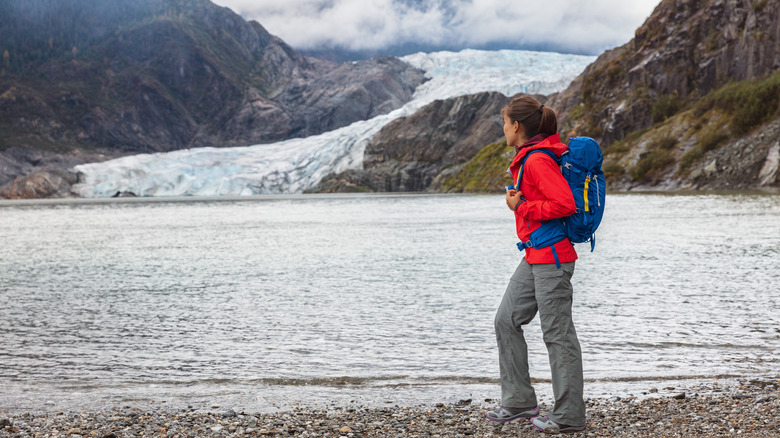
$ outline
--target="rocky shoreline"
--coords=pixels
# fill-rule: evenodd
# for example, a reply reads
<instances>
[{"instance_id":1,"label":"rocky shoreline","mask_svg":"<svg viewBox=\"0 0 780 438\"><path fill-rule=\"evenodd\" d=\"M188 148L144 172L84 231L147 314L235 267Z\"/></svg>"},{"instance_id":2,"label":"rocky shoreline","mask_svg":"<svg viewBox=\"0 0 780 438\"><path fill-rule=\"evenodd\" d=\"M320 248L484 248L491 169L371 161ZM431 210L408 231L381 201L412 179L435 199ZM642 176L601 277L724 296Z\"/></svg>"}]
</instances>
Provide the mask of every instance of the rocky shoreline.
<instances>
[{"instance_id":1,"label":"rocky shoreline","mask_svg":"<svg viewBox=\"0 0 780 438\"><path fill-rule=\"evenodd\" d=\"M25 413L9 416L0 413L0 437L123 437L146 436L173 437L293 436L302 437L494 437L543 436L525 420L504 424L495 424L485 419L483 412L496 406L497 400L462 400L456 403L409 407L321 406L307 407L299 406L287 411L269 414L240 413L214 405L211 412L188 410L176 411L165 409L146 411L129 406L104 412ZM739 382L728 386L720 386L717 381L688 388L683 392L674 392L682 388L651 388L641 397L587 398L587 430L571 435L577 437L681 437L696 436L719 437L733 436L752 437L780 437L780 380L774 378ZM544 415L551 408L542 402L541 408Z\"/></svg>"}]
</instances>

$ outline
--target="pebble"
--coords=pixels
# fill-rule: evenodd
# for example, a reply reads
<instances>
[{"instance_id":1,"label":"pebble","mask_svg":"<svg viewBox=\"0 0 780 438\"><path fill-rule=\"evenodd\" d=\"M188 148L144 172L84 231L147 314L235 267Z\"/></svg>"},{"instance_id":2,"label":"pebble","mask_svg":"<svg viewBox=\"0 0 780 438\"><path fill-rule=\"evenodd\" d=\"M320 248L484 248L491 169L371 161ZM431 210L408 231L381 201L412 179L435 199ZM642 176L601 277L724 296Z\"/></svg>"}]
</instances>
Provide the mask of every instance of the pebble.
<instances>
[{"instance_id":1,"label":"pebble","mask_svg":"<svg viewBox=\"0 0 780 438\"><path fill-rule=\"evenodd\" d=\"M301 407L273 414L240 414L225 416L226 411L200 412L161 409L147 412L128 407L109 412L48 414L44 413L25 413L17 415L7 415L0 411L0 437L58 436L69 438L89 437L108 438L138 436L183 437L242 437L246 436L299 437L498 437L540 436L526 419L504 424L489 422L483 414L496 406L496 402L464 402L438 403L428 406L400 406L378 408L357 406L328 409ZM722 437L737 436L754 438L777 437L780 429L780 381L775 380L742 382L739 388L726 388L712 384L707 387L686 388L686 397L678 399L662 394L641 399L624 394L603 398L591 398L586 401L587 429L570 437L682 437L695 436ZM541 403L542 416L549 413L551 407Z\"/></svg>"}]
</instances>

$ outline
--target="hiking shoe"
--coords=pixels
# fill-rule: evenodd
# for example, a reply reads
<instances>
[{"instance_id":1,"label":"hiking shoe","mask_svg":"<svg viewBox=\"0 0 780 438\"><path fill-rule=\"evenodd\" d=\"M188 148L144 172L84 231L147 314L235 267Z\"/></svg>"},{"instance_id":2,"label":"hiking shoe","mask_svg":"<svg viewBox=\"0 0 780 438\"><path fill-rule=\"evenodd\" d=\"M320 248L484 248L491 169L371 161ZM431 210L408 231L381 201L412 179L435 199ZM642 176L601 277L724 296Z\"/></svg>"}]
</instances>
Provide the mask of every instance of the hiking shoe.
<instances>
[{"instance_id":1,"label":"hiking shoe","mask_svg":"<svg viewBox=\"0 0 780 438\"><path fill-rule=\"evenodd\" d=\"M539 415L539 411L538 407L528 408L511 408L500 406L502 407L497 408L486 413L487 418L492 421L502 423L513 421L522 418L532 418Z\"/></svg>"},{"instance_id":2,"label":"hiking shoe","mask_svg":"<svg viewBox=\"0 0 780 438\"><path fill-rule=\"evenodd\" d=\"M586 426L570 426L559 424L545 416L546 417L537 417L532 420L532 425L538 430L542 432L549 433L572 433L581 431L585 430Z\"/></svg>"}]
</instances>

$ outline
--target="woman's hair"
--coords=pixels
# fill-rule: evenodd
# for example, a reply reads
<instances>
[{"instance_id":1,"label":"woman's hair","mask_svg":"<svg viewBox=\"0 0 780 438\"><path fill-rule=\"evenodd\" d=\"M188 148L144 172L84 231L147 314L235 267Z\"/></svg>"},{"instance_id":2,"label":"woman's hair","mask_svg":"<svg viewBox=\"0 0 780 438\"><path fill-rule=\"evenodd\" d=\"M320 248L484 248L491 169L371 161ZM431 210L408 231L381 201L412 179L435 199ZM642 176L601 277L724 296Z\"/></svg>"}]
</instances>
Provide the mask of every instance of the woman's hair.
<instances>
[{"instance_id":1,"label":"woman's hair","mask_svg":"<svg viewBox=\"0 0 780 438\"><path fill-rule=\"evenodd\" d=\"M541 104L531 96L524 95L515 98L502 110L502 114L507 115L512 122L518 122L522 124L527 138L532 138L538 134L552 135L558 132L556 114L552 109Z\"/></svg>"}]
</instances>

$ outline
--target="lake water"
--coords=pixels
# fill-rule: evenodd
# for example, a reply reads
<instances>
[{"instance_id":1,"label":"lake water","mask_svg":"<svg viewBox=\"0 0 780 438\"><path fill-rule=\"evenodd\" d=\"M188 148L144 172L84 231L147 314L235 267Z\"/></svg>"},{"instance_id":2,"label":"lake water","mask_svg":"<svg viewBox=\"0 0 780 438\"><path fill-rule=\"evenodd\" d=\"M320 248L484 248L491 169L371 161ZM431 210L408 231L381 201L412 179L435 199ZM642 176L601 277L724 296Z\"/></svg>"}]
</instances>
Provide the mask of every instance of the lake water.
<instances>
[{"instance_id":1,"label":"lake water","mask_svg":"<svg viewBox=\"0 0 780 438\"><path fill-rule=\"evenodd\" d=\"M0 202L0 387L0 412L93 409L122 405L212 408L219 406L256 411L283 409L295 403L424 403L499 396L493 317L509 278L522 256L515 246L512 217L501 196L373 195L301 195L242 198ZM594 253L582 244L574 280L574 316L583 350L587 395L647 389L667 380L680 382L718 378L778 378L780 370L780 196L751 195L642 195L610 195ZM537 318L528 329L531 369L543 397L549 397L549 368Z\"/></svg>"}]
</instances>

